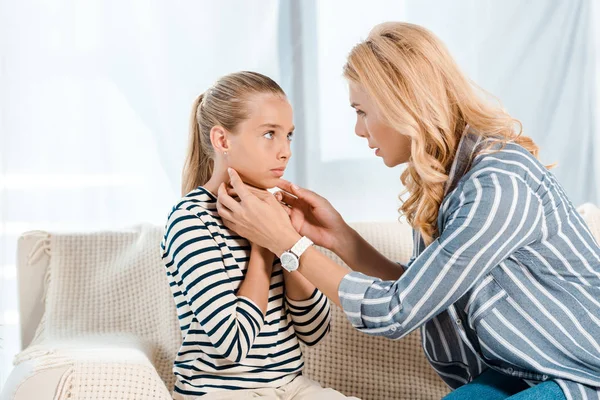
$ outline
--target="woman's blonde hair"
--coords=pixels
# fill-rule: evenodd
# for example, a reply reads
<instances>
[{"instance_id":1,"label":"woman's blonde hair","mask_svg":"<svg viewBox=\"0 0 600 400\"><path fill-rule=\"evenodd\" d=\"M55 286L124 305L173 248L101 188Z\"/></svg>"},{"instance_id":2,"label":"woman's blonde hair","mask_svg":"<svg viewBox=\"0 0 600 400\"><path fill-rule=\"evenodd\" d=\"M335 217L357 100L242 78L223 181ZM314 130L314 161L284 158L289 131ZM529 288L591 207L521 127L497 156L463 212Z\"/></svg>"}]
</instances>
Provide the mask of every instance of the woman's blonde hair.
<instances>
[{"instance_id":1,"label":"woman's blonde hair","mask_svg":"<svg viewBox=\"0 0 600 400\"><path fill-rule=\"evenodd\" d=\"M277 83L270 78L255 72L243 71L221 77L213 86L204 93L199 95L193 103L190 120L189 139L187 153L182 176L182 195L186 194L197 187L205 184L212 176L214 164L214 150L211 143L210 136L211 129L215 126L221 126L229 132L234 133L238 125L249 117L247 106L251 95L269 93L285 97L285 93Z\"/></svg>"},{"instance_id":2,"label":"woman's blonde hair","mask_svg":"<svg viewBox=\"0 0 600 400\"><path fill-rule=\"evenodd\" d=\"M361 85L374 101L384 121L397 131L411 138L411 155L407 169L401 174L401 180L409 194L399 210L413 227L420 231L425 242L429 244L439 233L437 225L438 210L444 196L444 187L462 135L467 124L482 136L500 138L501 142L513 141L521 145L537 158L538 148L531 138L522 135L522 125L499 106L495 106L485 101L475 90L481 90L462 73L445 46L433 33L418 25L400 22L388 22L376 26L370 33L367 39L354 47L350 53L344 69L344 76L350 81Z\"/></svg>"}]
</instances>

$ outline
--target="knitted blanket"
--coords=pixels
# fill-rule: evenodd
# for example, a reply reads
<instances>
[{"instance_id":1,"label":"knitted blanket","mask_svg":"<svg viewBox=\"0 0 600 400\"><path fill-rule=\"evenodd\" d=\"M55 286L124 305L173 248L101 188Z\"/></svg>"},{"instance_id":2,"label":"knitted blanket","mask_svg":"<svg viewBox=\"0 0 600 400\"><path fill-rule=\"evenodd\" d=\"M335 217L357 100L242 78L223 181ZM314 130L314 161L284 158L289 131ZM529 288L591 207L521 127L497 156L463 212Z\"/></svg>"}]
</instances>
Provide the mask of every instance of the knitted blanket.
<instances>
[{"instance_id":1,"label":"knitted blanket","mask_svg":"<svg viewBox=\"0 0 600 400\"><path fill-rule=\"evenodd\" d=\"M32 258L44 252L51 255L46 277L45 312L31 345L16 357L15 364L36 358L36 370L66 364L71 367L56 398L103 399L102 393L118 392L121 399L167 399L174 383L172 364L181 342L175 307L161 262L159 246L164 229L153 225L138 225L126 230L75 234L56 233L48 234L31 253Z\"/></svg>"}]
</instances>

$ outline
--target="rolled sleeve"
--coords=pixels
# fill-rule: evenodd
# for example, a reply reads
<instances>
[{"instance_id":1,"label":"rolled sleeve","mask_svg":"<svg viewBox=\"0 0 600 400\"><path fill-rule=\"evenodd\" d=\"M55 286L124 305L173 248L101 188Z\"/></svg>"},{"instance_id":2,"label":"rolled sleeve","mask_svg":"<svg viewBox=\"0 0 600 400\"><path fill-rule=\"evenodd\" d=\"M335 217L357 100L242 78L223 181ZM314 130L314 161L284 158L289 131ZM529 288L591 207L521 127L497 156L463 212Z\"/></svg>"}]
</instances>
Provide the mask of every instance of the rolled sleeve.
<instances>
[{"instance_id":1,"label":"rolled sleeve","mask_svg":"<svg viewBox=\"0 0 600 400\"><path fill-rule=\"evenodd\" d=\"M355 328L360 329L365 327L363 323L362 314L362 306L365 295L374 282L379 282L382 280L357 272L351 272L343 278L338 288L338 294L341 306L348 319Z\"/></svg>"}]
</instances>

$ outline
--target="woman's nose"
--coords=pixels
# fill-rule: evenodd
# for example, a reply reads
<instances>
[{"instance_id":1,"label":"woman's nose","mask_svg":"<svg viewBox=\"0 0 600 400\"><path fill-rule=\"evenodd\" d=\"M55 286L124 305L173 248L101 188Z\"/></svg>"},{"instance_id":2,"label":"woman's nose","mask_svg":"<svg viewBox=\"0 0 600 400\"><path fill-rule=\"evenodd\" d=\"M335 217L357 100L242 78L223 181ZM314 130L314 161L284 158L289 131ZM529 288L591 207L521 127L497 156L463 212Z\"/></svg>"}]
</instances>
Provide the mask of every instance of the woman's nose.
<instances>
[{"instance_id":1,"label":"woman's nose","mask_svg":"<svg viewBox=\"0 0 600 400\"><path fill-rule=\"evenodd\" d=\"M368 133L364 125L364 124L359 123L357 122L355 126L355 133L358 137L365 138L366 138Z\"/></svg>"}]
</instances>

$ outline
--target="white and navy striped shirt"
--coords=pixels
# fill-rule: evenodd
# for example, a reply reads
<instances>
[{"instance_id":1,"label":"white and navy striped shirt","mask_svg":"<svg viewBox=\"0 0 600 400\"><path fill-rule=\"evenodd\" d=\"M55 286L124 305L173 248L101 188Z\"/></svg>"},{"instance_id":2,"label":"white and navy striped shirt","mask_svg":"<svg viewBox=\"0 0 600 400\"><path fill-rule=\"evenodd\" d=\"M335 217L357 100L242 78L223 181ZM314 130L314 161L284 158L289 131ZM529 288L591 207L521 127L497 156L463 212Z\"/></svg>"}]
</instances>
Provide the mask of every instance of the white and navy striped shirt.
<instances>
[{"instance_id":1,"label":"white and navy striped shirt","mask_svg":"<svg viewBox=\"0 0 600 400\"><path fill-rule=\"evenodd\" d=\"M236 295L246 273L250 252L249 242L224 226L217 212L215 196L199 186L180 200L169 215L162 247L164 264L177 309L183 338L183 342L174 364L174 372L176 376L175 394L178 398L200 396L208 392L282 386L295 378L302 371L304 363L299 341L311 346L319 342L329 332L330 314L328 299L317 289L308 300L296 301L286 298L282 269L279 260L275 259L270 284L267 310L264 316L258 306L251 299Z\"/></svg>"},{"instance_id":2,"label":"white and navy striped shirt","mask_svg":"<svg viewBox=\"0 0 600 400\"><path fill-rule=\"evenodd\" d=\"M556 380L568 399L600 399L600 247L555 178L525 148L513 143L493 154L480 152L483 142L475 132L471 131L462 138L449 178L446 195L440 207L438 222L440 235L426 248L419 234L415 232L415 250L404 274L396 281L383 281L354 271L344 278L339 288L341 304L348 318L357 329L370 334L398 340L420 326L425 353L432 366L450 387L456 388L469 382L488 368L523 379L531 385L550 379Z\"/></svg>"}]
</instances>

